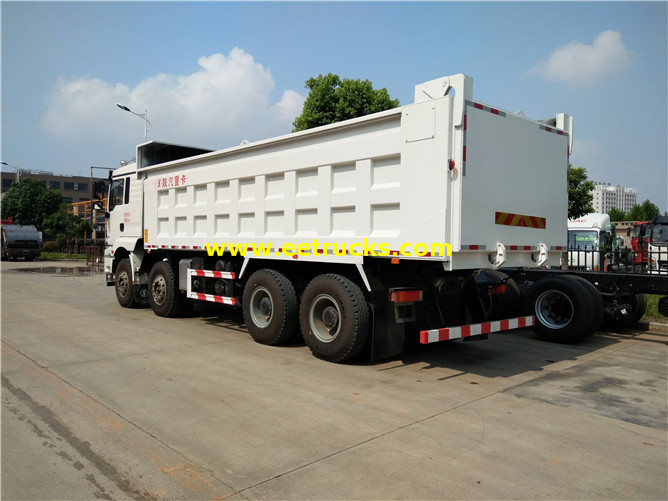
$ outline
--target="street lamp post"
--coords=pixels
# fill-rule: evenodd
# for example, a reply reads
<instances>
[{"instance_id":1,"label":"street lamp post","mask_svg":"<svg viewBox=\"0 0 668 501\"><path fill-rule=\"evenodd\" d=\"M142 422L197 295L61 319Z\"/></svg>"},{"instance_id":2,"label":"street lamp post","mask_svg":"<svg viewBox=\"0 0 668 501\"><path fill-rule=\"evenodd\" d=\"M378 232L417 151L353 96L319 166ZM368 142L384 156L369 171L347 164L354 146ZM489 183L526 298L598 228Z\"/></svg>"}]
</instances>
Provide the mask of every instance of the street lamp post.
<instances>
[{"instance_id":1,"label":"street lamp post","mask_svg":"<svg viewBox=\"0 0 668 501\"><path fill-rule=\"evenodd\" d=\"M14 169L15 171L16 182L19 182L20 180L20 176L21 170L19 166L17 165L11 165L6 162L2 161L0 164L1 164Z\"/></svg>"},{"instance_id":2,"label":"street lamp post","mask_svg":"<svg viewBox=\"0 0 668 501\"><path fill-rule=\"evenodd\" d=\"M95 194L94 189L93 170L96 169L106 170L110 172L114 170L111 168L102 167L94 166L90 166L90 210L91 224L94 228L93 231L93 240L95 245L96 243L97 224L96 217L96 209L94 205L94 198ZM102 208L106 210L105 206ZM106 221L105 224L106 227Z\"/></svg>"},{"instance_id":3,"label":"street lamp post","mask_svg":"<svg viewBox=\"0 0 668 501\"><path fill-rule=\"evenodd\" d=\"M147 142L147 135L149 130L150 122L148 121L147 114L147 110L142 114L140 114L136 113L126 106L121 104L115 104L121 109L128 112L133 114L141 118L145 121L145 142Z\"/></svg>"}]
</instances>

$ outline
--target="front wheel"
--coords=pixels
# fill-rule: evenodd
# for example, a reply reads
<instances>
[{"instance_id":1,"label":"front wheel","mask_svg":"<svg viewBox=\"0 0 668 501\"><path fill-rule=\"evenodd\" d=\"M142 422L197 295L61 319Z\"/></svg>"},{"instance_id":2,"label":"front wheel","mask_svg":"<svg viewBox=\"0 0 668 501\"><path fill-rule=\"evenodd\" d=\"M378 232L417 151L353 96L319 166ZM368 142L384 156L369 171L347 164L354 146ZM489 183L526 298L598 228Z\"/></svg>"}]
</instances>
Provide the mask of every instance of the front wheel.
<instances>
[{"instance_id":1,"label":"front wheel","mask_svg":"<svg viewBox=\"0 0 668 501\"><path fill-rule=\"evenodd\" d=\"M562 343L571 343L581 339L591 333L592 323L592 318L589 310L588 299L591 299L584 286L577 281L567 276L560 276L543 279L532 286L528 291L527 300L528 310L534 315L536 320L533 329L537 336L547 341Z\"/></svg>"},{"instance_id":2,"label":"front wheel","mask_svg":"<svg viewBox=\"0 0 668 501\"><path fill-rule=\"evenodd\" d=\"M353 358L359 354L366 344L371 327L371 316L369 307L360 288L347 278L336 274L329 274L316 277L307 286L302 297L300 308L300 323L305 342L316 357L333 362L342 362Z\"/></svg>"},{"instance_id":3,"label":"front wheel","mask_svg":"<svg viewBox=\"0 0 668 501\"><path fill-rule=\"evenodd\" d=\"M133 277L130 259L127 258L120 261L117 266L115 276L115 291L118 302L122 307L129 308L136 307L139 303L138 299L140 287L133 284Z\"/></svg>"}]
</instances>

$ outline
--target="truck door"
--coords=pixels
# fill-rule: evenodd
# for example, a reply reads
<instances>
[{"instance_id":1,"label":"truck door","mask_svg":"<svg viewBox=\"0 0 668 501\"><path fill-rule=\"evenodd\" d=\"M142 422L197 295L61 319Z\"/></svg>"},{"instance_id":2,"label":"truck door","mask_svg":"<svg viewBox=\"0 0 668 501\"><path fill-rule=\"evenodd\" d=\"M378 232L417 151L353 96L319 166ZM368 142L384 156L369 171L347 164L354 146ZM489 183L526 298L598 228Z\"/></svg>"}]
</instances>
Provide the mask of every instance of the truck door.
<instances>
[{"instance_id":1,"label":"truck door","mask_svg":"<svg viewBox=\"0 0 668 501\"><path fill-rule=\"evenodd\" d=\"M136 239L141 237L141 187L139 181L133 176L124 175L112 178L109 193L109 214L108 237L110 243L116 242L119 239Z\"/></svg>"}]
</instances>

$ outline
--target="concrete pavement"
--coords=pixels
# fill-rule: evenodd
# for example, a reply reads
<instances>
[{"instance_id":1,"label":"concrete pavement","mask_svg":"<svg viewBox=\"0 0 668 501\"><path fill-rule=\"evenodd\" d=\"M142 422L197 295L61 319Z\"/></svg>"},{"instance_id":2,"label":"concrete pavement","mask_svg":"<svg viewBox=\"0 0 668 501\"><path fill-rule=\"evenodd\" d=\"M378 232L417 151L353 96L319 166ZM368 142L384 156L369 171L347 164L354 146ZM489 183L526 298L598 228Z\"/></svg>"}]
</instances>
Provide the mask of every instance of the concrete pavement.
<instances>
[{"instance_id":1,"label":"concrete pavement","mask_svg":"<svg viewBox=\"0 0 668 501\"><path fill-rule=\"evenodd\" d=\"M162 319L148 309L122 310L100 274L70 271L82 264L2 262L2 499L655 499L667 499L667 335L653 332L638 334L599 333L574 346L543 343L526 330L493 336L487 341L409 347L402 358L379 363L331 364L315 359L304 345L268 347L255 344L243 328L241 315L230 310L208 310L188 318ZM15 270L53 267L48 274Z\"/></svg>"}]
</instances>

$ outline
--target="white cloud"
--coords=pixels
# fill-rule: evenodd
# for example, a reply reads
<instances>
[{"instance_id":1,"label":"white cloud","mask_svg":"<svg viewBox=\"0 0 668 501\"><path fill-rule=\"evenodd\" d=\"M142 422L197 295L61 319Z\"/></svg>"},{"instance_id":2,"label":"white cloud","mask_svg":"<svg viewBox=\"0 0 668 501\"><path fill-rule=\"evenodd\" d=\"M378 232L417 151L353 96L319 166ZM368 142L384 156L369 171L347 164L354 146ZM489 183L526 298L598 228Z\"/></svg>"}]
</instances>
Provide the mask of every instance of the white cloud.
<instances>
[{"instance_id":1,"label":"white cloud","mask_svg":"<svg viewBox=\"0 0 668 501\"><path fill-rule=\"evenodd\" d=\"M256 140L290 132L293 119L301 113L304 97L292 90L285 90L279 102L271 103L271 94L276 86L270 71L254 60L253 56L236 47L228 55L216 54L198 59L200 70L189 75L173 75L161 74L145 79L133 88L121 83L114 84L93 78L59 79L47 101L47 108L42 118L42 126L51 135L70 140L98 137L105 137L114 142L118 140L139 142L143 141L143 125L139 119L117 108L115 104L120 103L141 114L148 109L148 118L152 126L148 139L215 148L221 148L240 143L242 139Z\"/></svg>"},{"instance_id":2,"label":"white cloud","mask_svg":"<svg viewBox=\"0 0 668 501\"><path fill-rule=\"evenodd\" d=\"M609 30L598 34L591 46L575 41L565 46L555 49L546 61L541 61L528 71L531 73L539 73L544 79L575 85L590 85L606 77L625 69L631 62L631 53L624 44L620 32Z\"/></svg>"}]
</instances>

